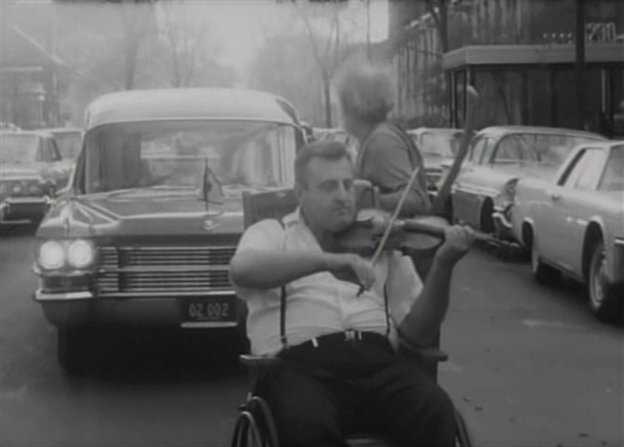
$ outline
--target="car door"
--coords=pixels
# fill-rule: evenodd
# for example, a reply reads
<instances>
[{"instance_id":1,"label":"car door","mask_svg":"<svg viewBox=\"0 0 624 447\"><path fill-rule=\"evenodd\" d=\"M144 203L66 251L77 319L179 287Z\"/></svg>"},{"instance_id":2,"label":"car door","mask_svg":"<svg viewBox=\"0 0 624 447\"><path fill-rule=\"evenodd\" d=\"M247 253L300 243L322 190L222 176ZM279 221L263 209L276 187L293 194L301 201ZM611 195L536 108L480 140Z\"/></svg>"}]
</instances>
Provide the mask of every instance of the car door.
<instances>
[{"instance_id":1,"label":"car door","mask_svg":"<svg viewBox=\"0 0 624 447\"><path fill-rule=\"evenodd\" d=\"M551 216L550 222L543 222L539 229L545 237L540 244L543 248L541 254L564 269L580 275L580 260L582 252L583 241L589 217L586 213L586 204L590 203L594 194L605 163L605 152L599 148L593 147L586 147L576 158L573 165L560 181L547 195L548 207L547 215Z\"/></svg>"},{"instance_id":2,"label":"car door","mask_svg":"<svg viewBox=\"0 0 624 447\"><path fill-rule=\"evenodd\" d=\"M49 147L50 155L52 162L53 166L59 171L59 186L62 187L66 186L69 180L74 164L73 160L67 158L63 158L60 150L55 140L51 139L49 142Z\"/></svg>"},{"instance_id":3,"label":"car door","mask_svg":"<svg viewBox=\"0 0 624 447\"><path fill-rule=\"evenodd\" d=\"M482 163L485 154L491 150L492 140L489 136L484 135L482 136L477 136L471 145L470 151L462 167L454 184L453 191L453 212L454 220L463 222L475 228L479 228L480 222L480 210L482 198L482 194L479 187L484 169L486 169Z\"/></svg>"},{"instance_id":4,"label":"car door","mask_svg":"<svg viewBox=\"0 0 624 447\"><path fill-rule=\"evenodd\" d=\"M50 178L55 184L57 188L61 188L65 186L69 177L69 167L64 164L61 155L52 139L44 139L43 146L43 156L46 163L45 173L45 177Z\"/></svg>"}]
</instances>

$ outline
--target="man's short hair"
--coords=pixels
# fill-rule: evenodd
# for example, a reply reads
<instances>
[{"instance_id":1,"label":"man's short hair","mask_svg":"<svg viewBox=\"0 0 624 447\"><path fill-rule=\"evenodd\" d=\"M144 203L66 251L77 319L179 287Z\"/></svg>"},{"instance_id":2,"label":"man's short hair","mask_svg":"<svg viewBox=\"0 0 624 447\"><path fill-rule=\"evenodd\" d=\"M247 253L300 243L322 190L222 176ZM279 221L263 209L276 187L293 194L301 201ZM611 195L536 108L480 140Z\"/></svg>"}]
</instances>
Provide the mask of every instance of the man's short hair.
<instances>
[{"instance_id":1,"label":"man's short hair","mask_svg":"<svg viewBox=\"0 0 624 447\"><path fill-rule=\"evenodd\" d=\"M320 158L326 160L338 161L344 158L351 162L346 146L342 143L337 141L315 141L304 146L298 153L295 160L295 181L302 186L307 186L307 168L313 158Z\"/></svg>"},{"instance_id":2,"label":"man's short hair","mask_svg":"<svg viewBox=\"0 0 624 447\"><path fill-rule=\"evenodd\" d=\"M367 62L358 61L347 64L338 78L338 94L341 106L345 114L364 121L376 123L384 121L394 106L394 89L390 74L383 68Z\"/></svg>"}]
</instances>

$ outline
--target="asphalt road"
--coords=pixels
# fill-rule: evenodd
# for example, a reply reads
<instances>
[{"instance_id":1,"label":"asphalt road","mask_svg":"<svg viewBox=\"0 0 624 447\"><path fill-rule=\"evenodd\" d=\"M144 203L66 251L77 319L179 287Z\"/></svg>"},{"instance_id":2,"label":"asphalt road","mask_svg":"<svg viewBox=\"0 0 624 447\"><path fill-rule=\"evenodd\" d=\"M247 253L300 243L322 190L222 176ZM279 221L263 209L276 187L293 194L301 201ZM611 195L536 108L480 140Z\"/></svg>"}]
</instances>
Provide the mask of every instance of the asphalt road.
<instances>
[{"instance_id":1,"label":"asphalt road","mask_svg":"<svg viewBox=\"0 0 624 447\"><path fill-rule=\"evenodd\" d=\"M226 446L238 405L245 397L246 375L234 362L227 343L220 339L170 334L115 334L113 348L93 347L97 366L88 377L67 378L56 364L56 332L45 319L39 306L30 298L37 281L31 270L34 248L34 238L23 232L0 238L0 379L0 446L57 446L61 447ZM440 367L439 378L466 419L476 446L623 446L623 329L599 323L587 312L580 287L570 282L548 289L533 284L527 264L503 262L477 248L459 266L454 279L452 305L443 333L443 346L451 358Z\"/></svg>"}]
</instances>

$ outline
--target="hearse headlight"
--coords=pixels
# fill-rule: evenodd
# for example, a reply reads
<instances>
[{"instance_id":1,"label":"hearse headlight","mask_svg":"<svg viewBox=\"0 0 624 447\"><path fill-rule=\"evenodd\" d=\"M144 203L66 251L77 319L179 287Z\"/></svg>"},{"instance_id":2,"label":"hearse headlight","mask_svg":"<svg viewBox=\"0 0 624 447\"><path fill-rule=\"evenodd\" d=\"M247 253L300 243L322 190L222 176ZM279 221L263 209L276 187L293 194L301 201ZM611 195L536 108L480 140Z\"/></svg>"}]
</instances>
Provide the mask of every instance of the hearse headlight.
<instances>
[{"instance_id":1,"label":"hearse headlight","mask_svg":"<svg viewBox=\"0 0 624 447\"><path fill-rule=\"evenodd\" d=\"M53 240L50 240L43 242L38 251L38 257L37 261L40 266L47 270L53 270L62 268L64 266L66 259L66 251L61 242Z\"/></svg>"},{"instance_id":2,"label":"hearse headlight","mask_svg":"<svg viewBox=\"0 0 624 447\"><path fill-rule=\"evenodd\" d=\"M18 182L14 182L11 187L11 194L21 194L24 189L25 189L25 185L21 182L17 181Z\"/></svg>"},{"instance_id":3,"label":"hearse headlight","mask_svg":"<svg viewBox=\"0 0 624 447\"><path fill-rule=\"evenodd\" d=\"M28 187L28 194L30 195L34 195L38 196L43 194L43 190L42 185L39 181L32 181L34 182L29 182Z\"/></svg>"},{"instance_id":4,"label":"hearse headlight","mask_svg":"<svg viewBox=\"0 0 624 447\"><path fill-rule=\"evenodd\" d=\"M75 268L80 269L86 268L92 264L95 258L95 250L93 245L90 241L83 239L77 239L70 242L67 249L67 261L69 265Z\"/></svg>"}]
</instances>

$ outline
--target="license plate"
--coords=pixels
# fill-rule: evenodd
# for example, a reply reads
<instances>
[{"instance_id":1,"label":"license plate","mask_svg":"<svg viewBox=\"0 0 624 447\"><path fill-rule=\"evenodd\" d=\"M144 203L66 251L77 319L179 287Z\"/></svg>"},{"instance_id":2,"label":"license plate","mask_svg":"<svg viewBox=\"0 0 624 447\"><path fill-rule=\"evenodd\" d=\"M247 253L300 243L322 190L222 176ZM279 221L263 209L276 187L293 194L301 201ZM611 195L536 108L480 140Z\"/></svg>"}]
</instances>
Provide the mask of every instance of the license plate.
<instances>
[{"instance_id":1,"label":"license plate","mask_svg":"<svg viewBox=\"0 0 624 447\"><path fill-rule=\"evenodd\" d=\"M188 322L211 322L234 321L236 318L235 300L227 297L220 298L218 297L206 297L208 298L182 300L183 321Z\"/></svg>"}]
</instances>

